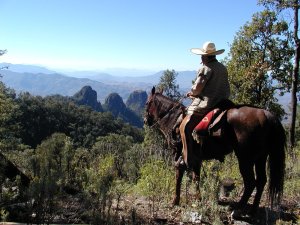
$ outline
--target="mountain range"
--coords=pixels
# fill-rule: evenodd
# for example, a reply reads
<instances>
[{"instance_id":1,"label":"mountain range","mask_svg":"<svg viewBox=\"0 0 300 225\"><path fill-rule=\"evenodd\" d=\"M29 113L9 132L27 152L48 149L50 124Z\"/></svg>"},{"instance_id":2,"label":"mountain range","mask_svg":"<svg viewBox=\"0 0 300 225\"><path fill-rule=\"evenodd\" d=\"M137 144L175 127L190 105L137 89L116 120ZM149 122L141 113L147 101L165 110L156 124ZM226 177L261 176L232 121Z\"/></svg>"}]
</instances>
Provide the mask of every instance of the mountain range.
<instances>
[{"instance_id":1,"label":"mountain range","mask_svg":"<svg viewBox=\"0 0 300 225\"><path fill-rule=\"evenodd\" d=\"M63 99L67 102L69 101L73 102L78 105L90 107L92 109L98 112L110 112L116 118L122 119L123 121L132 125L139 128L143 128L143 114L145 105L147 98L147 93L144 91L135 91L130 94L128 99L125 104L120 95L116 93L112 93L107 96L104 103L102 105L97 99L97 92L89 86L85 86L71 97L56 95L50 96L54 99Z\"/></svg>"},{"instance_id":2,"label":"mountain range","mask_svg":"<svg viewBox=\"0 0 300 225\"><path fill-rule=\"evenodd\" d=\"M88 71L68 72L64 74L38 66L14 64L9 64L1 63L0 67L4 67L6 66L9 68L1 70L2 80L6 86L14 89L17 93L22 92L28 92L34 95L47 96L57 94L65 96L72 96L85 86L91 86L97 93L97 97L100 102L104 102L106 97L111 93L118 93L125 101L133 91L140 90L149 92L153 85L158 84L163 71L158 72L147 76L120 76L97 72L98 71ZM191 82L195 77L195 71L179 71L176 79L180 89L183 93L191 86Z\"/></svg>"},{"instance_id":3,"label":"mountain range","mask_svg":"<svg viewBox=\"0 0 300 225\"><path fill-rule=\"evenodd\" d=\"M85 86L89 86L97 92L97 100L104 103L106 98L112 93L118 93L125 103L131 93L137 90L141 90L149 93L153 86L159 83L163 71L159 71L155 73L147 75L145 71L141 71L142 76L137 76L139 70L131 70L125 69L122 73L122 69L115 70L111 70L114 75L105 72L93 71L76 71L74 72L66 71L62 73L40 66L16 64L0 63L0 68L5 67L9 67L6 69L2 69L0 73L2 76L1 80L4 82L6 86L14 89L17 93L22 92L28 92L34 95L47 96L57 94L65 96L72 96ZM176 83L179 84L180 93L186 93L189 89L195 77L196 71L177 71ZM279 102L288 113L289 109L290 95L289 93L282 96L278 96ZM132 71L133 76L127 76Z\"/></svg>"}]
</instances>

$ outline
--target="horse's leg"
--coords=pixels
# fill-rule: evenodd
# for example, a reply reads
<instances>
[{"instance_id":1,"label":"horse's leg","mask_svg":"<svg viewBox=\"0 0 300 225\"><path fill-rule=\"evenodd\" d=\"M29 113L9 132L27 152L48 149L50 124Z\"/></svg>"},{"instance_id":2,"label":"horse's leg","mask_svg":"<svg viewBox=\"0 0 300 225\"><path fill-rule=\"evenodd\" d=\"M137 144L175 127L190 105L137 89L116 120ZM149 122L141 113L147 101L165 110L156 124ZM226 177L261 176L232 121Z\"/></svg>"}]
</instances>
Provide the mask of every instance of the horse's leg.
<instances>
[{"instance_id":1,"label":"horse's leg","mask_svg":"<svg viewBox=\"0 0 300 225\"><path fill-rule=\"evenodd\" d=\"M238 207L242 208L245 207L255 187L255 177L253 169L254 163L250 162L247 160L239 160L239 167L244 183L244 191L240 201L239 200Z\"/></svg>"},{"instance_id":2,"label":"horse's leg","mask_svg":"<svg viewBox=\"0 0 300 225\"><path fill-rule=\"evenodd\" d=\"M265 185L267 181L266 172L266 157L264 157L260 159L255 163L256 179L256 187L257 191L254 199L253 206L251 213L255 213L259 206L259 205L264 188Z\"/></svg>"},{"instance_id":3,"label":"horse's leg","mask_svg":"<svg viewBox=\"0 0 300 225\"><path fill-rule=\"evenodd\" d=\"M180 160L177 164L176 162L175 168L176 178L176 182L175 195L172 202L173 207L175 205L179 205L180 201L181 188L181 184L184 173L186 169L186 167L185 165L181 163L181 157Z\"/></svg>"},{"instance_id":4,"label":"horse's leg","mask_svg":"<svg viewBox=\"0 0 300 225\"><path fill-rule=\"evenodd\" d=\"M195 196L196 200L201 200L200 185L200 174L201 162L198 167L198 165L193 167L193 180L195 191Z\"/></svg>"}]
</instances>

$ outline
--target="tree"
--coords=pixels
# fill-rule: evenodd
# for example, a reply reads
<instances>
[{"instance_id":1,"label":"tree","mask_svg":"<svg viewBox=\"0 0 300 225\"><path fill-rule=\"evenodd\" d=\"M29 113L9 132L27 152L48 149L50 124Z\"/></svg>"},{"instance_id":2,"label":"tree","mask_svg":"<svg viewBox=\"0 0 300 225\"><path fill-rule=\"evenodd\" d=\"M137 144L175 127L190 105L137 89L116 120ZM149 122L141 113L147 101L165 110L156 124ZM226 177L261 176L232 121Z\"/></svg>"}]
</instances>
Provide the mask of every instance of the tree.
<instances>
[{"instance_id":1,"label":"tree","mask_svg":"<svg viewBox=\"0 0 300 225\"><path fill-rule=\"evenodd\" d=\"M178 99L182 96L181 95L179 91L179 86L180 85L176 84L176 78L178 74L178 73L175 72L175 70L168 70L168 69L164 71L162 76L160 77L160 81L158 85L157 85L159 90L164 91L165 95L175 100L180 100Z\"/></svg>"},{"instance_id":2,"label":"tree","mask_svg":"<svg viewBox=\"0 0 300 225\"><path fill-rule=\"evenodd\" d=\"M30 189L32 197L36 200L36 206L37 218L42 221L48 220L48 221L52 218L56 205L55 197L70 180L70 175L71 169L70 167L73 156L73 151L71 142L69 137L64 134L58 133L54 133L51 137L41 143L41 145L38 145L36 151L36 160L37 164L35 169L37 170L33 179Z\"/></svg>"},{"instance_id":3,"label":"tree","mask_svg":"<svg viewBox=\"0 0 300 225\"><path fill-rule=\"evenodd\" d=\"M281 118L284 113L282 108L277 102L276 93L281 95L290 89L291 65L290 61L293 52L290 46L288 26L286 22L277 18L275 13L270 11L265 11L255 14L252 19L251 23L246 23L236 35L230 49L229 58L226 59L228 68L232 92L232 97L236 102L256 105L260 107L266 108L275 113Z\"/></svg>"},{"instance_id":4,"label":"tree","mask_svg":"<svg viewBox=\"0 0 300 225\"><path fill-rule=\"evenodd\" d=\"M108 215L111 205L111 201L110 191L112 187L114 181L116 177L116 173L114 167L114 162L115 158L112 154L108 154L103 158L99 156L97 157L91 162L90 167L86 171L87 182L85 182L84 189L88 195L89 198L93 204L93 217L96 218L100 216L98 223L94 224L103 224L101 223L105 216L106 210Z\"/></svg>"},{"instance_id":5,"label":"tree","mask_svg":"<svg viewBox=\"0 0 300 225\"><path fill-rule=\"evenodd\" d=\"M107 112L97 112L89 107L83 106L79 106L66 97L60 96L50 96L43 98L40 96L33 96L28 93L21 93L16 101L20 110L20 116L17 118L21 128L20 136L24 144L28 145L34 148L49 136L56 132L64 133L68 136L71 137L75 147L91 147L96 142L96 138L100 136L104 136L110 133L117 133L132 136L135 142L141 142L143 139L142 130L131 126L120 120L114 120L112 114Z\"/></svg>"},{"instance_id":6,"label":"tree","mask_svg":"<svg viewBox=\"0 0 300 225\"><path fill-rule=\"evenodd\" d=\"M4 55L6 52L6 50L0 50L0 56ZM0 70L7 68L6 66L2 67L1 66ZM1 77L2 77L1 73L0 76Z\"/></svg>"},{"instance_id":7,"label":"tree","mask_svg":"<svg viewBox=\"0 0 300 225\"><path fill-rule=\"evenodd\" d=\"M122 178L125 176L123 167L126 160L125 155L126 157L126 151L130 150L133 144L133 139L131 138L133 137L116 134L112 134L112 133L106 136L97 138L97 141L92 148L92 152L95 156L96 157L98 155L104 157L109 154L114 156L114 162L115 168L117 172L117 175Z\"/></svg>"},{"instance_id":8,"label":"tree","mask_svg":"<svg viewBox=\"0 0 300 225\"><path fill-rule=\"evenodd\" d=\"M3 151L3 149L5 149L10 146L13 146L19 142L17 138L17 135L19 131L19 123L16 122L16 119L20 113L18 105L16 104L14 100L15 98L15 94L13 90L8 88L1 82L0 83L0 145Z\"/></svg>"},{"instance_id":9,"label":"tree","mask_svg":"<svg viewBox=\"0 0 300 225\"><path fill-rule=\"evenodd\" d=\"M171 195L171 194L174 189L173 175L173 171L171 167L167 165L161 160L151 160L145 164L141 169L141 177L138 182L136 186L138 192L149 199L149 204L150 208L150 212L154 217L157 207L160 206L155 204L160 204L164 199L168 199Z\"/></svg>"},{"instance_id":10,"label":"tree","mask_svg":"<svg viewBox=\"0 0 300 225\"><path fill-rule=\"evenodd\" d=\"M274 7L277 12L282 15L286 15L285 11L290 9L294 12L294 17L286 16L286 19L290 20L290 18L293 18L292 21L294 24L292 33L293 41L295 46L294 51L294 66L293 68L291 86L292 84L291 102L292 112L290 129L289 130L289 143L291 148L293 148L295 144L295 127L297 111L297 94L299 83L299 71L300 49L300 40L298 36L299 25L298 18L299 20L298 14L300 5L298 0L259 0L259 3L269 8Z\"/></svg>"}]
</instances>

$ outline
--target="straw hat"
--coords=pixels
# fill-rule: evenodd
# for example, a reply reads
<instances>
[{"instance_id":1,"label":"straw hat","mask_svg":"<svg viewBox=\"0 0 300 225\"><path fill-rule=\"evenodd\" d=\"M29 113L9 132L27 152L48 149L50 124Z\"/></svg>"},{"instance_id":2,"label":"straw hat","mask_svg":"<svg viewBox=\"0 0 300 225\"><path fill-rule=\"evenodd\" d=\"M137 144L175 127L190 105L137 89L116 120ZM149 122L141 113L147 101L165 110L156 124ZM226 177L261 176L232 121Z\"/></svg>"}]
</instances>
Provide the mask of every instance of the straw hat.
<instances>
[{"instance_id":1,"label":"straw hat","mask_svg":"<svg viewBox=\"0 0 300 225\"><path fill-rule=\"evenodd\" d=\"M193 48L192 47L191 52L198 55L217 55L221 54L225 51L224 49L216 50L215 44L212 42L209 41L204 43L202 48Z\"/></svg>"}]
</instances>

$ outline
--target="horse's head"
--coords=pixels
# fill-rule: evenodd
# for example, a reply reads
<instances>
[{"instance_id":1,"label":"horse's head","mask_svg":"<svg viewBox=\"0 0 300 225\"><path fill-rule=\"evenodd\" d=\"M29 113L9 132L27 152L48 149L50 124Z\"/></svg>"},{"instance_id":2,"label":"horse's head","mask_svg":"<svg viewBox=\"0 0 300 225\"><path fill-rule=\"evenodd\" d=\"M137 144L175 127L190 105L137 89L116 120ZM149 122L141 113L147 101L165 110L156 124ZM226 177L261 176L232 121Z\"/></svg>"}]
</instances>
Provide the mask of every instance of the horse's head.
<instances>
[{"instance_id":1,"label":"horse's head","mask_svg":"<svg viewBox=\"0 0 300 225\"><path fill-rule=\"evenodd\" d=\"M156 92L154 87L153 86L151 93L148 97L146 104L145 110L144 123L145 124L149 126L153 126L155 124L159 121L161 122L160 125L166 126L165 122L166 123L170 124L177 120L178 116L182 113L182 109L184 109L184 106L176 101L162 94L162 89L160 92Z\"/></svg>"},{"instance_id":2,"label":"horse's head","mask_svg":"<svg viewBox=\"0 0 300 225\"><path fill-rule=\"evenodd\" d=\"M155 100L156 95L155 91L155 87L153 87L151 93L148 97L146 104L145 111L144 120L144 124L151 126L158 120L158 116L157 107Z\"/></svg>"}]
</instances>

